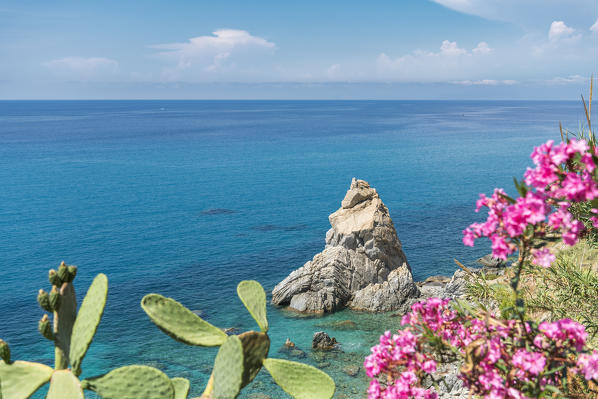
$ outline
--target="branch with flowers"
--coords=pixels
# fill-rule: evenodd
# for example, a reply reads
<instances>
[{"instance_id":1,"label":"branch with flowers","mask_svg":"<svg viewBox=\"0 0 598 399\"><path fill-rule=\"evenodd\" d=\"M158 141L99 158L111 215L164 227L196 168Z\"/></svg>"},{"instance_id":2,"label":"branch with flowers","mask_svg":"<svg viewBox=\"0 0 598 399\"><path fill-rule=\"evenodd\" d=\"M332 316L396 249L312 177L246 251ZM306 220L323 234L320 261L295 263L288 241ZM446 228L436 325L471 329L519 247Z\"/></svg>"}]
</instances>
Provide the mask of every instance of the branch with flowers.
<instances>
[{"instance_id":1,"label":"branch with flowers","mask_svg":"<svg viewBox=\"0 0 598 399\"><path fill-rule=\"evenodd\" d=\"M518 254L510 284L516 296L514 312L516 320L501 319L485 311L476 311L448 299L432 298L416 304L402 320L403 329L394 334L386 332L364 362L366 373L371 378L368 399L422 398L427 399L437 398L438 381L433 378L440 360L448 353L461 359L460 378L472 394L488 399L507 398L584 398L598 393L598 351L587 347L588 335L583 325L569 319L538 323L527 318L520 288L521 274L524 266L550 268L556 257L549 247L539 245L547 235L555 236L571 247L575 245L585 230L584 224L570 212L572 204L591 204L592 214L589 219L598 229L598 153L593 140L571 139L556 145L552 140L536 148L530 156L536 166L525 171L523 180L514 182L520 197L512 199L503 189L496 189L490 197L481 194L475 211L487 208L489 213L485 222L472 224L463 231L463 244L473 246L476 239L487 237L492 242L492 256L505 260L514 253ZM579 394L570 390L571 380L581 381L587 394Z\"/></svg>"}]
</instances>

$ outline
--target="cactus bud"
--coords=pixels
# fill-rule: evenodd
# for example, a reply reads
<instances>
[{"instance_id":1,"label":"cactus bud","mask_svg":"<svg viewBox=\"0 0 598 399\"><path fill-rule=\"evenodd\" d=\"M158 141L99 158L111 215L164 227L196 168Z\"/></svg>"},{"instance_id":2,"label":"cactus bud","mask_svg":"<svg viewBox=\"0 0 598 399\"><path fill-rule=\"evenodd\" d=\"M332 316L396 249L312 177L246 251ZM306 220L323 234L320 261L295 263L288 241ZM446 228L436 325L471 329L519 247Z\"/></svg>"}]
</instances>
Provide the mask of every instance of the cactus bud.
<instances>
[{"instance_id":1,"label":"cactus bud","mask_svg":"<svg viewBox=\"0 0 598 399\"><path fill-rule=\"evenodd\" d=\"M44 314L44 315L38 324L38 329L39 331L42 335L43 336L49 340L54 340L54 334L53 334L47 314Z\"/></svg>"},{"instance_id":2,"label":"cactus bud","mask_svg":"<svg viewBox=\"0 0 598 399\"><path fill-rule=\"evenodd\" d=\"M49 272L49 280L52 285L60 287L62 284L62 282L57 273L56 270L52 269Z\"/></svg>"},{"instance_id":3,"label":"cactus bud","mask_svg":"<svg viewBox=\"0 0 598 399\"><path fill-rule=\"evenodd\" d=\"M44 289L40 289L38 293L37 300L41 308L49 312L52 312L53 310L52 306L51 306L49 297L48 293L43 290Z\"/></svg>"},{"instance_id":4,"label":"cactus bud","mask_svg":"<svg viewBox=\"0 0 598 399\"><path fill-rule=\"evenodd\" d=\"M68 282L69 280L69 276L68 267L64 264L66 263L62 262L59 267L57 273L58 276L62 282Z\"/></svg>"},{"instance_id":5,"label":"cactus bud","mask_svg":"<svg viewBox=\"0 0 598 399\"><path fill-rule=\"evenodd\" d=\"M77 272L77 267L75 266L68 266L69 278L69 282L72 282L76 276Z\"/></svg>"},{"instance_id":6,"label":"cactus bud","mask_svg":"<svg viewBox=\"0 0 598 399\"><path fill-rule=\"evenodd\" d=\"M1 339L0 340L0 359L4 361L7 365L11 363L10 353L10 349L7 343Z\"/></svg>"},{"instance_id":7,"label":"cactus bud","mask_svg":"<svg viewBox=\"0 0 598 399\"><path fill-rule=\"evenodd\" d=\"M58 311L60 306L61 298L61 296L56 286L53 286L53 287L49 295L49 303L53 311Z\"/></svg>"}]
</instances>

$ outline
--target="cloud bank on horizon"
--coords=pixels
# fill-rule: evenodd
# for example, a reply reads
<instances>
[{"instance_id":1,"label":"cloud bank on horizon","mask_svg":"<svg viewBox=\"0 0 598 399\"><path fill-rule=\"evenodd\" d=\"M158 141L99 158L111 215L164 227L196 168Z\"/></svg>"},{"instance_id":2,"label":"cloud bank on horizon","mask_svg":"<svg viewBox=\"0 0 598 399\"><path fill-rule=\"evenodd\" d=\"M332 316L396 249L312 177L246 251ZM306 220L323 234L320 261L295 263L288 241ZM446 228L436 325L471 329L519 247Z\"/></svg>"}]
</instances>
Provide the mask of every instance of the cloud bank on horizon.
<instances>
[{"instance_id":1,"label":"cloud bank on horizon","mask_svg":"<svg viewBox=\"0 0 598 399\"><path fill-rule=\"evenodd\" d=\"M211 31L201 27L161 28L165 40L159 40L153 31L150 38L131 40L108 35L78 45L79 39L69 40L68 31L61 32L63 42L53 42L49 52L31 47L42 30L28 33L29 41L17 36L27 28L19 24L19 18L1 28L0 32L18 39L9 44L0 44L0 53L12 61L0 66L0 81L9 82L7 90L17 90L20 83L42 80L50 91L53 84L96 86L102 84L153 87L220 83L252 85L287 84L321 85L326 84L442 84L457 87L511 87L519 85L554 86L577 85L587 81L594 65L598 65L598 2L593 0L432 0L424 7L410 1L394 5L397 21L404 23L406 29L385 35L385 31L393 28L370 21L370 32L363 34L355 27L342 23L318 29L318 33L310 34L316 25L297 16L293 24L253 24L247 29L239 19L233 27L217 26ZM437 22L433 29L417 28L417 23L401 19L406 10L424 22L432 11ZM31 11L24 9L12 10L0 8L0 22ZM69 15L53 17L42 13L34 16L33 20L69 19ZM142 38L146 28L139 24L130 28L138 30L130 36ZM0 97L11 98L19 96L0 89ZM347 23L352 18L358 21L359 15L348 16ZM274 20L278 11L270 10ZM54 23L46 29L58 29ZM183 36L182 31L196 34ZM473 25L469 30L463 21Z\"/></svg>"}]
</instances>

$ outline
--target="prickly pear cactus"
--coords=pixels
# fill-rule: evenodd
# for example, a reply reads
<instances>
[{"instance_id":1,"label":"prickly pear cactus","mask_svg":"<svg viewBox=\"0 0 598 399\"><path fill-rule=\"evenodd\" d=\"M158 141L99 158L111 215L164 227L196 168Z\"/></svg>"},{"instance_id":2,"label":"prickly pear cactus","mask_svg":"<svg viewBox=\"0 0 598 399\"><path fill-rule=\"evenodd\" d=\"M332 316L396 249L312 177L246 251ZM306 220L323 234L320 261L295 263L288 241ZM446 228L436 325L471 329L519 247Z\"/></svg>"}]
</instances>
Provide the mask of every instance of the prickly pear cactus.
<instances>
[{"instance_id":1,"label":"prickly pear cactus","mask_svg":"<svg viewBox=\"0 0 598 399\"><path fill-rule=\"evenodd\" d=\"M227 335L220 329L205 321L178 302L171 298L167 298L157 294L149 294L142 299L141 306L155 324L163 331L174 339L190 345L205 346L218 346L223 344L227 340Z\"/></svg>"},{"instance_id":2,"label":"prickly pear cactus","mask_svg":"<svg viewBox=\"0 0 598 399\"><path fill-rule=\"evenodd\" d=\"M0 399L27 399L42 386L51 382L46 399L84 399L83 389L93 390L105 399L186 399L189 391L189 382L182 378L169 379L165 374L158 370L147 366L126 366L112 371L102 376L90 378L82 382L77 378L81 373L81 363L92 341L102 316L107 296L108 280L104 274L96 276L83 301L78 314L76 310L75 293L72 283L77 273L76 266L66 266L63 262L58 269L49 271L49 279L53 286L50 293L40 290L37 299L42 309L52 314L52 322L46 313L38 323L38 329L42 335L53 342L55 347L55 369L42 364L19 361L12 361L10 349L7 343L0 339Z\"/></svg>"},{"instance_id":3,"label":"prickly pear cactus","mask_svg":"<svg viewBox=\"0 0 598 399\"><path fill-rule=\"evenodd\" d=\"M81 372L81 362L87 351L95 334L103 313L106 301L108 290L108 282L107 278L104 274L100 274L95 277L84 299L78 313L72 330L70 352L69 356L73 371L78 376Z\"/></svg>"},{"instance_id":4,"label":"prickly pear cactus","mask_svg":"<svg viewBox=\"0 0 598 399\"><path fill-rule=\"evenodd\" d=\"M84 388L95 392L104 399L122 399L126 398L161 399L173 399L175 392L172 382L165 374L154 368L146 366L135 365L122 367L111 371L105 375L84 380L81 382Z\"/></svg>"},{"instance_id":5,"label":"prickly pear cactus","mask_svg":"<svg viewBox=\"0 0 598 399\"><path fill-rule=\"evenodd\" d=\"M203 346L221 346L216 357L212 374L205 390L200 399L233 399L237 397L241 389L251 382L264 365L276 383L295 399L330 399L335 391L334 381L325 373L311 366L290 361L267 358L269 352L270 342L267 332L269 327L266 312L266 293L257 281L242 281L236 289L239 297L260 328L261 332L249 331L239 335L227 337L221 330L204 321L175 300L156 294L146 295L142 301L142 307L154 323L166 333L177 340L187 344Z\"/></svg>"}]
</instances>

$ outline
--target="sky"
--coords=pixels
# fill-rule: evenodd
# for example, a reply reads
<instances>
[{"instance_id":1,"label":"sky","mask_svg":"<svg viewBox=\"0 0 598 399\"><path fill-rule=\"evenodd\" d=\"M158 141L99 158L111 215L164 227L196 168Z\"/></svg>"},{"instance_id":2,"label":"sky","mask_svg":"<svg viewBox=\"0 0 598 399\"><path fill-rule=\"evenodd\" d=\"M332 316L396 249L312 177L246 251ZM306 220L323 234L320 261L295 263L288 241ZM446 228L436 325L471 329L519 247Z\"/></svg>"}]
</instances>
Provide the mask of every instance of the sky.
<instances>
[{"instance_id":1,"label":"sky","mask_svg":"<svg viewBox=\"0 0 598 399\"><path fill-rule=\"evenodd\" d=\"M188 1L128 0L78 1L0 0L0 99L527 99L576 100L588 90L591 75L598 66L598 0L455 0L283 1Z\"/></svg>"}]
</instances>

